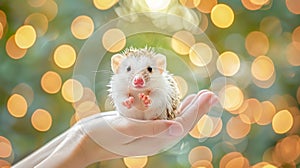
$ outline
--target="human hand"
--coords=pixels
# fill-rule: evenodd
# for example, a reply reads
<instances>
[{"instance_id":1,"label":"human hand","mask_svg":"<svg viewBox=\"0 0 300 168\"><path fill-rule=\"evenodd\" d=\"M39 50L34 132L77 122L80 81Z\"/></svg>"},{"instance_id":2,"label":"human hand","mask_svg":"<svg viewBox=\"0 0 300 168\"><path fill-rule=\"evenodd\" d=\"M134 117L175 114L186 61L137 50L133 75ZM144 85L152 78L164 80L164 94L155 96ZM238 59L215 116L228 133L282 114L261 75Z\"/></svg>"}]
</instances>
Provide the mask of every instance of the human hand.
<instances>
[{"instance_id":1,"label":"human hand","mask_svg":"<svg viewBox=\"0 0 300 168\"><path fill-rule=\"evenodd\" d=\"M34 162L35 167L83 167L98 161L119 158L129 156L154 155L171 147L180 141L195 125L202 116L208 112L210 107L217 101L217 97L211 92L206 90L202 90L197 95L189 95L182 103L179 109L180 113L174 120L136 120L123 117L116 112L106 112L90 116L81 120L59 137L51 142L35 154L23 162L32 164ZM39 160L35 158L39 156ZM44 153L47 153L46 157ZM20 163L21 168L22 163Z\"/></svg>"},{"instance_id":2,"label":"human hand","mask_svg":"<svg viewBox=\"0 0 300 168\"><path fill-rule=\"evenodd\" d=\"M78 123L81 127L83 132L100 147L116 155L116 157L149 155L154 155L171 147L180 141L195 125L202 116L207 113L212 105L217 102L217 98L211 91L203 90L197 94L188 96L182 103L179 110L180 114L173 120L138 120L126 118L117 114L117 112L108 112L90 117L83 120Z\"/></svg>"}]
</instances>

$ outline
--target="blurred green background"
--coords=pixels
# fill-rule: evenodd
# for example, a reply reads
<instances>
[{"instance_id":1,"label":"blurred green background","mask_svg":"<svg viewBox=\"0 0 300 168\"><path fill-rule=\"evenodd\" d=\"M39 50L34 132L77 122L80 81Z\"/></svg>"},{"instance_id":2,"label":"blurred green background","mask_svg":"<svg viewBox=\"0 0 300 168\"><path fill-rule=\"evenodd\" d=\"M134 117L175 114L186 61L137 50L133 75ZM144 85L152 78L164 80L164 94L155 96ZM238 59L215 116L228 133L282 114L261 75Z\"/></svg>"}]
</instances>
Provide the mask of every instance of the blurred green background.
<instances>
[{"instance_id":1,"label":"blurred green background","mask_svg":"<svg viewBox=\"0 0 300 168\"><path fill-rule=\"evenodd\" d=\"M122 0L118 1L94 0L79 1L69 0L0 0L0 132L0 166L10 165L25 157L68 128L82 117L111 109L106 99L106 85L111 74L109 67L109 58L112 54L132 45L142 47L146 45L172 51L174 58L168 57L169 68L172 73L177 74L183 96L205 88L214 90L219 96L224 109L220 122L217 118L201 123L177 145L168 151L138 160L130 158L132 162L120 159L96 163L89 167L230 167L300 167L300 114L299 110L300 92L300 2L296 0L209 0L153 1ZM82 47L94 31L114 19L127 14L146 12L156 11L181 17L202 29L210 41L201 41L186 24L174 21L166 22L153 17L148 17L149 21L154 20L158 27L170 30L171 37L148 33L127 37L123 45L107 48L106 56L100 66L96 85L98 89L94 94L88 88L83 89L80 83L72 79L74 63ZM70 93L70 86L81 88L83 95L91 93L84 98L89 100L97 97L99 106L78 112L77 105L84 101ZM212 44L208 50L213 52L206 62L192 58L191 48L201 56L206 48L197 48L196 43ZM196 88L189 79L186 69L195 70ZM179 59L186 63L181 69L175 66ZM111 45L108 39L102 39L103 44ZM115 36L110 39L123 39L114 32ZM175 36L176 32L182 32L182 36ZM227 84L222 83L225 79Z\"/></svg>"}]
</instances>

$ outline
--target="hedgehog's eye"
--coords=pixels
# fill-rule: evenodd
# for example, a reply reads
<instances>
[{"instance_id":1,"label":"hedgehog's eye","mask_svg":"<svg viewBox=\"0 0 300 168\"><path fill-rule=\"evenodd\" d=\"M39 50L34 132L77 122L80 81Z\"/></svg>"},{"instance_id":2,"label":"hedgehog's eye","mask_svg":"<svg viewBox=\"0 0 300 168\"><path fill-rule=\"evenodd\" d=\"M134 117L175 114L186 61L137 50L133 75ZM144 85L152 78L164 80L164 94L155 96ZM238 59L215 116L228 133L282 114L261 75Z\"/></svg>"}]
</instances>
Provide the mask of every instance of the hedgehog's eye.
<instances>
[{"instance_id":1,"label":"hedgehog's eye","mask_svg":"<svg viewBox=\"0 0 300 168\"><path fill-rule=\"evenodd\" d=\"M151 74L152 70L152 67L148 66L150 67L147 67L148 72L150 72Z\"/></svg>"},{"instance_id":2,"label":"hedgehog's eye","mask_svg":"<svg viewBox=\"0 0 300 168\"><path fill-rule=\"evenodd\" d=\"M131 66L128 66L126 70L127 70L127 72L131 71Z\"/></svg>"}]
</instances>

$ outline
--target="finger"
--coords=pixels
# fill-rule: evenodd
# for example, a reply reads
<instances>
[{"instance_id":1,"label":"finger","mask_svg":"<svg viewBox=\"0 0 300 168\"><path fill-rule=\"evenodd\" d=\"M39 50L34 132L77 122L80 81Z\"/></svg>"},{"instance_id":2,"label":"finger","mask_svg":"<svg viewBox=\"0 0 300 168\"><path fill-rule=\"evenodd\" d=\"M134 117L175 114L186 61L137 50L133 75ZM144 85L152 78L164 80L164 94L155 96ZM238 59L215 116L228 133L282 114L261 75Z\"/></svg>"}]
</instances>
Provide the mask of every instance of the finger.
<instances>
[{"instance_id":1,"label":"finger","mask_svg":"<svg viewBox=\"0 0 300 168\"><path fill-rule=\"evenodd\" d=\"M206 90L206 91L199 92L194 98L188 106L183 110L182 115L176 118L176 121L180 122L183 126L185 130L185 131L189 131L198 121L204 114L208 112L210 107L211 107L212 103L216 102L217 98L212 92Z\"/></svg>"},{"instance_id":2,"label":"finger","mask_svg":"<svg viewBox=\"0 0 300 168\"><path fill-rule=\"evenodd\" d=\"M170 135L177 136L182 134L183 132L183 128L181 124L175 121L169 120L138 120L123 118L121 118L117 121L115 121L111 124L113 124L115 129L128 136L137 137L135 138L149 136L147 137L157 136L160 134L166 133Z\"/></svg>"},{"instance_id":3,"label":"finger","mask_svg":"<svg viewBox=\"0 0 300 168\"><path fill-rule=\"evenodd\" d=\"M182 103L180 105L179 110L180 114L184 108L192 101L196 94L192 94L188 96L182 101Z\"/></svg>"}]
</instances>

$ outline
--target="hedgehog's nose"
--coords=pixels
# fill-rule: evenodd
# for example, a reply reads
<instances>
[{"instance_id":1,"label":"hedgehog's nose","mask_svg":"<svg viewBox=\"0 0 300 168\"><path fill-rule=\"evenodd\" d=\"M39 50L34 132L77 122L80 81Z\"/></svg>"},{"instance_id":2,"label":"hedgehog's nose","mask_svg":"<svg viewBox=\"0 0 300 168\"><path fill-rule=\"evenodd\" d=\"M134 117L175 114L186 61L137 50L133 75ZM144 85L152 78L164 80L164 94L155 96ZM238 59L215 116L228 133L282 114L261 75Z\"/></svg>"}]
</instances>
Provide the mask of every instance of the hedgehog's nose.
<instances>
[{"instance_id":1,"label":"hedgehog's nose","mask_svg":"<svg viewBox=\"0 0 300 168\"><path fill-rule=\"evenodd\" d=\"M142 76L140 75L136 75L133 80L133 84L135 88L140 88L144 87L145 82Z\"/></svg>"}]
</instances>

